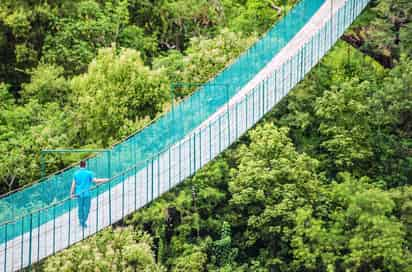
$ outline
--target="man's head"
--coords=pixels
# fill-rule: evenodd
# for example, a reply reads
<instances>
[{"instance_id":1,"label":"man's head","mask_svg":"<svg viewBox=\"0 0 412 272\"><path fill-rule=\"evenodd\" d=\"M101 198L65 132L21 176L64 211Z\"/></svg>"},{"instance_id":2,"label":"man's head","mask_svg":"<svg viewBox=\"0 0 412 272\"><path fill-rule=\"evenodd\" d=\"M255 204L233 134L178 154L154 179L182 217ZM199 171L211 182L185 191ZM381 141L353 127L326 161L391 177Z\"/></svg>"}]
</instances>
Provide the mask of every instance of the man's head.
<instances>
[{"instance_id":1,"label":"man's head","mask_svg":"<svg viewBox=\"0 0 412 272\"><path fill-rule=\"evenodd\" d=\"M82 160L80 163L80 167L83 168L87 167L86 166L86 161Z\"/></svg>"}]
</instances>

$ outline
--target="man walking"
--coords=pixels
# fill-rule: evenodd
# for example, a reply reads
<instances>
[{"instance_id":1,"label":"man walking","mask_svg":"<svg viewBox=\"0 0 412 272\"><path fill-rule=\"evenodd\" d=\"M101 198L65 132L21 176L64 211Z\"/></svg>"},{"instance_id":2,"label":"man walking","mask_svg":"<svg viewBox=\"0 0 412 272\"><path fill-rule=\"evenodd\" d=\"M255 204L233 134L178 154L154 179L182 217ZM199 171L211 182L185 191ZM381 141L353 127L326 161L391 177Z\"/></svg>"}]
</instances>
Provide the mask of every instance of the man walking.
<instances>
[{"instance_id":1,"label":"man walking","mask_svg":"<svg viewBox=\"0 0 412 272\"><path fill-rule=\"evenodd\" d=\"M80 224L85 229L87 226L86 222L89 214L91 203L91 188L94 183L103 183L108 181L108 178L94 178L95 174L93 172L86 169L86 161L80 161L80 169L75 172L71 188L71 193L70 191L71 198L78 197L78 216Z\"/></svg>"}]
</instances>

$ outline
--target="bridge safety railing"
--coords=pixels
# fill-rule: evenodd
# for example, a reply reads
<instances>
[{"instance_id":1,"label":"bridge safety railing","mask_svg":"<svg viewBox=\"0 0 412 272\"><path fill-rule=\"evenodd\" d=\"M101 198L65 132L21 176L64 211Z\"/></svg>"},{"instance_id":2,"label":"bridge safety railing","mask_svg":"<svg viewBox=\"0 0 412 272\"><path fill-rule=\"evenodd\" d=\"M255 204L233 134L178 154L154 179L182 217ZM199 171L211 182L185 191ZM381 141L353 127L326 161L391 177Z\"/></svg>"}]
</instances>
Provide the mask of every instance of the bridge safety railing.
<instances>
[{"instance_id":1,"label":"bridge safety railing","mask_svg":"<svg viewBox=\"0 0 412 272\"><path fill-rule=\"evenodd\" d=\"M237 93L276 53L289 42L326 0L301 0L289 13L272 28L257 42L231 64L215 77L202 86L188 98L180 102L173 110L157 119L149 126L113 147L110 152L101 153L88 160L89 168L101 177L109 177L120 173L128 168L157 154L168 146L177 142L182 139L189 133L203 122L231 97ZM0 199L0 223L3 223L65 199L70 188L73 174L77 169L74 167L49 177L43 181L4 197ZM219 84L228 84L229 98L224 100L214 98L220 92ZM206 114L197 114L201 110Z\"/></svg>"},{"instance_id":2,"label":"bridge safety railing","mask_svg":"<svg viewBox=\"0 0 412 272\"><path fill-rule=\"evenodd\" d=\"M184 108L176 109L175 114L182 114L183 117L195 120L190 125L178 124L181 117L169 120L175 127L185 132L183 137L177 137L175 141L169 142L164 146L148 147L151 151L160 149L160 152L153 153L137 148L143 144L137 139L131 138L111 154L111 159L121 165L110 173L110 181L93 188L86 229L79 225L77 199L68 198L69 186L65 184L60 187L62 198L56 198L53 190L49 191L45 188L41 193L49 194L51 205L37 209L33 209L27 214L11 220L0 225L0 266L5 271L13 271L28 266L81 240L118 221L152 201L184 180L221 153L253 126L296 85L325 54L353 21L367 4L368 0L347 0L343 6L308 40L300 48L294 55L259 81L257 85L234 103L224 108L227 102L220 91L216 92L216 104L207 108L201 118L193 116L183 116L186 112ZM107 167L97 160L89 162L92 169L102 176L106 175ZM156 139L169 136L163 133L168 130L166 125L147 133L147 135ZM260 54L256 48L249 53L255 56L246 65L253 65L253 61L259 62L261 58L269 58L266 52ZM203 107L202 101L210 96L194 93L198 98L185 107ZM73 172L68 171L58 178L71 180ZM214 112L220 109L220 113L204 122L204 118L210 116L209 110ZM238 81L241 74L233 73L233 78ZM227 78L218 84L227 84L231 81ZM232 97L238 90L238 86L232 89ZM99 154L97 158L106 154ZM194 101L199 101L194 106Z\"/></svg>"}]
</instances>

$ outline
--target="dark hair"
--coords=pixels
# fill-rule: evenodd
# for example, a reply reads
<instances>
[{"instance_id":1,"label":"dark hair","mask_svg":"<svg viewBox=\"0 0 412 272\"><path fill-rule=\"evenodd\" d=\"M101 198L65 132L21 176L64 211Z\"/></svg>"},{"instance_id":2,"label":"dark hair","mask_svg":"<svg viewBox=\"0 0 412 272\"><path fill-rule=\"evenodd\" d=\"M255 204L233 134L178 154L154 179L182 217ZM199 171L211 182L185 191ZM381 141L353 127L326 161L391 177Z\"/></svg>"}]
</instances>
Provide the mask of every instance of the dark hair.
<instances>
[{"instance_id":1,"label":"dark hair","mask_svg":"<svg viewBox=\"0 0 412 272\"><path fill-rule=\"evenodd\" d=\"M82 160L80 163L80 167L84 168L85 166L86 168L86 161Z\"/></svg>"}]
</instances>

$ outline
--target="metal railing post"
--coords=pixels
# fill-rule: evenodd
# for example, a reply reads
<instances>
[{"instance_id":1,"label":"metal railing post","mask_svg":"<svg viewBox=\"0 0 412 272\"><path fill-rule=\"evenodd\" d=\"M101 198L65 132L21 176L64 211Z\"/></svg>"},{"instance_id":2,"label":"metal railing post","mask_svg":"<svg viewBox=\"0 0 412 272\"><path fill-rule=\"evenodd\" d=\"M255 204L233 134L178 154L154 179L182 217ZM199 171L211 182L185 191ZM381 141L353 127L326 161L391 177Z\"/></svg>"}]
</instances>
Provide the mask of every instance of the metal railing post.
<instances>
[{"instance_id":1,"label":"metal railing post","mask_svg":"<svg viewBox=\"0 0 412 272\"><path fill-rule=\"evenodd\" d=\"M24 249L24 217L22 217L21 222L21 251L20 255L21 253L20 264L20 269L23 269L24 266L23 265Z\"/></svg>"},{"instance_id":2,"label":"metal railing post","mask_svg":"<svg viewBox=\"0 0 412 272\"><path fill-rule=\"evenodd\" d=\"M8 223L6 223L5 226L5 234L4 239L5 237L4 242L5 240L4 244L5 246L4 255L4 271L7 271L7 252L8 242L7 244L8 240L8 235L7 231Z\"/></svg>"},{"instance_id":3,"label":"metal railing post","mask_svg":"<svg viewBox=\"0 0 412 272\"><path fill-rule=\"evenodd\" d=\"M125 201L125 177L124 172L121 176L122 190L122 218L124 217Z\"/></svg>"},{"instance_id":4,"label":"metal railing post","mask_svg":"<svg viewBox=\"0 0 412 272\"><path fill-rule=\"evenodd\" d=\"M99 219L99 187L101 186L97 185L96 188L96 233L97 233L99 229L98 227L99 223L98 225Z\"/></svg>"},{"instance_id":5,"label":"metal railing post","mask_svg":"<svg viewBox=\"0 0 412 272\"><path fill-rule=\"evenodd\" d=\"M106 153L107 151L108 163L108 178L111 178L112 176L111 162L112 158L112 150L107 150Z\"/></svg>"},{"instance_id":6,"label":"metal railing post","mask_svg":"<svg viewBox=\"0 0 412 272\"><path fill-rule=\"evenodd\" d=\"M30 214L30 223L29 228L30 226L29 241L29 257L28 261L30 267L31 264L32 252L32 236L33 220L33 216L34 215Z\"/></svg>"},{"instance_id":7,"label":"metal railing post","mask_svg":"<svg viewBox=\"0 0 412 272\"><path fill-rule=\"evenodd\" d=\"M44 178L46 176L45 169L45 163L44 152L42 151L40 151L40 156L41 172L41 178Z\"/></svg>"},{"instance_id":8,"label":"metal railing post","mask_svg":"<svg viewBox=\"0 0 412 272\"><path fill-rule=\"evenodd\" d=\"M228 145L227 145L229 148L230 144L230 110L229 103L230 105L229 100L230 102L229 89L227 84L225 87L226 91L227 103L227 121L228 137Z\"/></svg>"}]
</instances>

